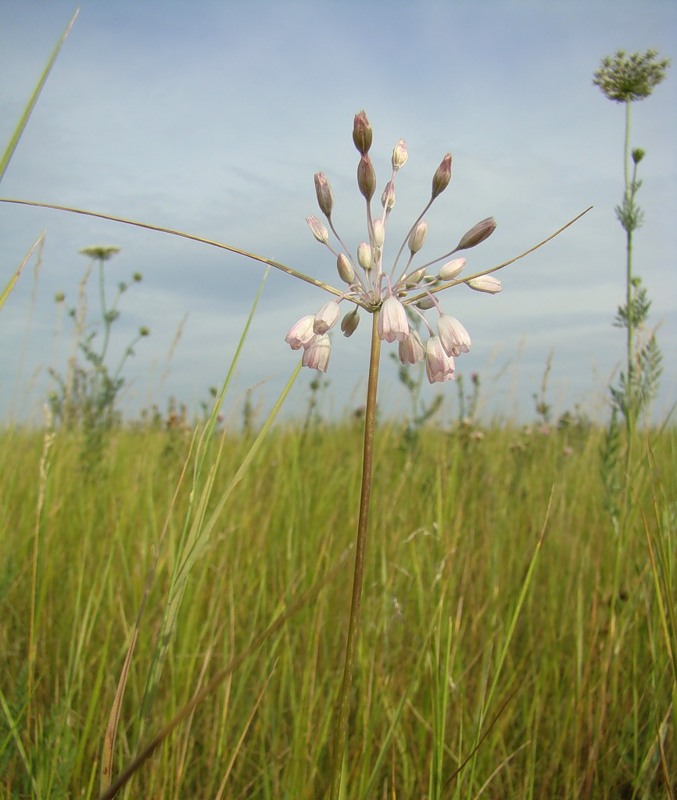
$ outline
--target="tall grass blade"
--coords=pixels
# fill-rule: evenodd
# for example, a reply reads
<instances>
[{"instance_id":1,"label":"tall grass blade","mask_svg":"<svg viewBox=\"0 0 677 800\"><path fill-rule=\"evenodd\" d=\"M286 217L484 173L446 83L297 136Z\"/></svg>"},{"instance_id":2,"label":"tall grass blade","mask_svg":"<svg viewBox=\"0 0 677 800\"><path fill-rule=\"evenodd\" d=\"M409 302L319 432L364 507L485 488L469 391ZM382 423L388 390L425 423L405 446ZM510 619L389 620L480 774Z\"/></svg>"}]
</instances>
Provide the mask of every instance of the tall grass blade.
<instances>
[{"instance_id":1,"label":"tall grass blade","mask_svg":"<svg viewBox=\"0 0 677 800\"><path fill-rule=\"evenodd\" d=\"M0 297L0 308L1 310L9 295L13 289L22 271L38 247L40 247L44 242L45 235L43 231L36 240L28 252L20 265L5 287Z\"/></svg>"},{"instance_id":2,"label":"tall grass blade","mask_svg":"<svg viewBox=\"0 0 677 800\"><path fill-rule=\"evenodd\" d=\"M48 77L61 49L73 26L79 13L79 9L76 9L62 35L58 41L37 83L7 146L0 162L0 182L3 176L21 137Z\"/></svg>"}]
</instances>

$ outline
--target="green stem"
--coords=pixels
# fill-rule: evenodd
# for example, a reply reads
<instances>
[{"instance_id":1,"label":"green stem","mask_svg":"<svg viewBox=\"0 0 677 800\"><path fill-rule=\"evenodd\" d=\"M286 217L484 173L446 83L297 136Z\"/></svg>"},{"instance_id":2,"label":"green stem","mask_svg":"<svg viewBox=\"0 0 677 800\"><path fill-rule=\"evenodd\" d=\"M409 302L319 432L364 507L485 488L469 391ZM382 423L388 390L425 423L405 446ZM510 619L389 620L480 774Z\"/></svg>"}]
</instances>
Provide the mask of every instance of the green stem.
<instances>
[{"instance_id":1,"label":"green stem","mask_svg":"<svg viewBox=\"0 0 677 800\"><path fill-rule=\"evenodd\" d=\"M626 354L627 395L626 400L627 406L626 425L628 440L627 448L629 455L634 426L635 408L634 342L633 285L632 254L632 240L634 225L628 221L626 225L626 293L627 327ZM634 203L634 187L630 177L630 140L631 118L631 102L626 100L624 163L625 199L626 210Z\"/></svg>"},{"instance_id":2,"label":"green stem","mask_svg":"<svg viewBox=\"0 0 677 800\"><path fill-rule=\"evenodd\" d=\"M344 672L339 698L334 734L334 743L330 799L338 800L341 786L342 767L346 741L350 706L350 694L357 641L359 630L361 601L364 578L366 543L371 490L372 486L374 439L376 424L377 396L380 348L381 344L378 334L378 325L379 309L372 314L372 332L363 446L363 464L359 516L357 528L355 562L349 627L345 653Z\"/></svg>"}]
</instances>

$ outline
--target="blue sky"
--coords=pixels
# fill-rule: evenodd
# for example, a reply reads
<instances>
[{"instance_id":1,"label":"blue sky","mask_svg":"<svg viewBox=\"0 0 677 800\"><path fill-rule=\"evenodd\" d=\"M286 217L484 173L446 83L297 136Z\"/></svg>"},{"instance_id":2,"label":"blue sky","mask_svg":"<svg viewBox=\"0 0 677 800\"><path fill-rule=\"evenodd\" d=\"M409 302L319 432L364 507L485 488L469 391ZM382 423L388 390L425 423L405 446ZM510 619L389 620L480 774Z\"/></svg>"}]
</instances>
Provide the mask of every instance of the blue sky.
<instances>
[{"instance_id":1,"label":"blue sky","mask_svg":"<svg viewBox=\"0 0 677 800\"><path fill-rule=\"evenodd\" d=\"M268 256L335 285L335 261L311 236L303 219L317 213L312 174L324 170L333 185L337 228L354 247L365 238L363 205L355 183L357 156L351 137L353 115L364 107L375 131L372 152L380 190L389 176L389 155L399 138L406 139L410 158L398 177L397 203L388 229L394 249L428 199L432 174L446 151L454 156L452 183L427 216L426 260L449 250L468 227L492 214L499 224L494 236L468 255L472 271L492 266L528 248L591 204L594 211L545 248L501 273L504 291L493 298L459 287L443 295L443 309L462 320L473 338L472 352L458 359L458 372L482 375L485 413L528 420L550 355L549 398L558 413L578 405L595 416L604 416L605 387L623 359L623 332L610 325L624 294L624 236L612 212L622 193L623 107L607 100L590 82L602 56L618 50L656 49L676 62L677 6L670 0L450 2L129 2L111 3L85 2L1 185L0 195L85 207L195 233ZM32 261L0 315L0 419L37 418L50 381L48 367L64 370L72 345L70 320L60 318L52 297L61 290L74 302L86 260L77 251L88 244L115 244L123 249L107 266L111 288L138 270L145 278L123 297L112 343L115 358L141 324L152 330L129 365L123 403L130 412L174 395L194 409L226 372L263 271L257 264L205 246L91 219L2 204L0 212L3 270L8 277L42 229L47 237L37 278ZM646 149L639 200L647 219L636 237L636 266L647 284L666 365L656 415L663 417L677 396L677 280L675 267L677 80L674 65L653 96L634 106L632 144ZM322 292L277 272L270 276L240 363L229 407L238 408L248 387L264 412L299 358L283 341L290 325L325 302ZM0 1L0 142L6 143L49 54L74 7L66 2ZM323 409L326 414L346 412L363 403L369 325L365 319L351 340L335 335ZM384 357L382 397L386 410L407 410L407 398L397 383L395 365ZM289 413L302 413L311 372L304 371L288 404ZM446 414L456 413L456 388L444 383L424 392L447 394Z\"/></svg>"}]
</instances>

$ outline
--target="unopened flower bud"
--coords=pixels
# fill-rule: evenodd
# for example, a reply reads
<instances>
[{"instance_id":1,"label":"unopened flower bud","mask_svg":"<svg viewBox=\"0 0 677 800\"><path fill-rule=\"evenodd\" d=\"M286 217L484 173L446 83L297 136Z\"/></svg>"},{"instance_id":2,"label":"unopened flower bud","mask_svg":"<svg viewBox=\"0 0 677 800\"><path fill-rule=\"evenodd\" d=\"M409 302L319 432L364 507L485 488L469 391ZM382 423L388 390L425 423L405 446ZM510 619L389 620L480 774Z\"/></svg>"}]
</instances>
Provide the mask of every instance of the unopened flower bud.
<instances>
[{"instance_id":1,"label":"unopened flower bud","mask_svg":"<svg viewBox=\"0 0 677 800\"><path fill-rule=\"evenodd\" d=\"M451 154L446 154L435 173L432 182L432 198L434 199L446 189L450 181L451 175L451 166L452 158Z\"/></svg>"},{"instance_id":2,"label":"unopened flower bud","mask_svg":"<svg viewBox=\"0 0 677 800\"><path fill-rule=\"evenodd\" d=\"M501 281L490 275L484 275L467 281L467 285L472 289L478 291L493 294L499 293L502 289Z\"/></svg>"},{"instance_id":3,"label":"unopened flower bud","mask_svg":"<svg viewBox=\"0 0 677 800\"><path fill-rule=\"evenodd\" d=\"M337 301L327 301L315 315L313 330L315 334L324 334L334 326L340 315L339 305Z\"/></svg>"},{"instance_id":4,"label":"unopened flower bud","mask_svg":"<svg viewBox=\"0 0 677 800\"><path fill-rule=\"evenodd\" d=\"M382 195L381 200L382 205L387 211L391 211L395 204L395 189L393 181L389 181L386 186Z\"/></svg>"},{"instance_id":5,"label":"unopened flower bud","mask_svg":"<svg viewBox=\"0 0 677 800\"><path fill-rule=\"evenodd\" d=\"M407 162L408 154L406 144L404 140L400 140L394 148L391 161L392 163L393 170L397 171Z\"/></svg>"},{"instance_id":6,"label":"unopened flower bud","mask_svg":"<svg viewBox=\"0 0 677 800\"><path fill-rule=\"evenodd\" d=\"M426 272L426 267L422 267L412 273L407 277L405 282L407 287L413 287L422 281L425 276Z\"/></svg>"},{"instance_id":7,"label":"unopened flower bud","mask_svg":"<svg viewBox=\"0 0 677 800\"><path fill-rule=\"evenodd\" d=\"M320 172L315 174L314 179L317 198L320 209L327 217L331 216L333 205L333 196L331 187L324 173Z\"/></svg>"},{"instance_id":8,"label":"unopened flower bud","mask_svg":"<svg viewBox=\"0 0 677 800\"><path fill-rule=\"evenodd\" d=\"M357 176L357 180L360 191L367 201L371 200L375 190L376 184L376 177L374 168L368 155L362 155L358 165Z\"/></svg>"},{"instance_id":9,"label":"unopened flower bud","mask_svg":"<svg viewBox=\"0 0 677 800\"><path fill-rule=\"evenodd\" d=\"M323 244L327 244L329 237L328 231L324 224L315 217L310 215L306 220L306 221L317 241Z\"/></svg>"},{"instance_id":10,"label":"unopened flower bud","mask_svg":"<svg viewBox=\"0 0 677 800\"><path fill-rule=\"evenodd\" d=\"M373 264L372 255L372 248L367 242L363 242L358 246L357 255L358 263L366 270L370 270Z\"/></svg>"},{"instance_id":11,"label":"unopened flower bud","mask_svg":"<svg viewBox=\"0 0 677 800\"><path fill-rule=\"evenodd\" d=\"M427 223L422 219L415 227L409 236L408 245L410 252L413 254L417 253L423 246L427 233Z\"/></svg>"},{"instance_id":12,"label":"unopened flower bud","mask_svg":"<svg viewBox=\"0 0 677 800\"><path fill-rule=\"evenodd\" d=\"M496 223L493 217L482 220L465 233L457 245L456 250L468 249L475 246L488 238L493 233L496 228Z\"/></svg>"},{"instance_id":13,"label":"unopened flower bud","mask_svg":"<svg viewBox=\"0 0 677 800\"><path fill-rule=\"evenodd\" d=\"M373 242L374 246L379 248L383 246L384 241L385 237L385 231L382 219L378 218L373 221Z\"/></svg>"},{"instance_id":14,"label":"unopened flower bud","mask_svg":"<svg viewBox=\"0 0 677 800\"><path fill-rule=\"evenodd\" d=\"M466 262L466 258L457 258L459 259L454 259L448 262L439 269L438 276L441 281L450 281L454 279L458 276L465 266Z\"/></svg>"},{"instance_id":15,"label":"unopened flower bud","mask_svg":"<svg viewBox=\"0 0 677 800\"><path fill-rule=\"evenodd\" d=\"M142 325L139 329L139 336L144 337L146 337L150 335L150 331L148 327Z\"/></svg>"},{"instance_id":16,"label":"unopened flower bud","mask_svg":"<svg viewBox=\"0 0 677 800\"><path fill-rule=\"evenodd\" d=\"M345 283L352 284L354 277L354 270L349 260L345 254L342 253L338 255L337 262L337 268L339 276Z\"/></svg>"},{"instance_id":17,"label":"unopened flower bud","mask_svg":"<svg viewBox=\"0 0 677 800\"><path fill-rule=\"evenodd\" d=\"M353 140L356 147L363 156L367 154L371 146L372 140L372 130L364 110L354 116Z\"/></svg>"},{"instance_id":18,"label":"unopened flower bud","mask_svg":"<svg viewBox=\"0 0 677 800\"><path fill-rule=\"evenodd\" d=\"M644 158L645 152L642 148L637 148L632 151L631 155L633 162L636 166Z\"/></svg>"},{"instance_id":19,"label":"unopened flower bud","mask_svg":"<svg viewBox=\"0 0 677 800\"><path fill-rule=\"evenodd\" d=\"M428 310L432 308L436 305L436 302L432 296L424 297L420 301L416 302L416 307L422 310Z\"/></svg>"},{"instance_id":20,"label":"unopened flower bud","mask_svg":"<svg viewBox=\"0 0 677 800\"><path fill-rule=\"evenodd\" d=\"M350 337L355 331L358 326L360 319L357 306L352 311L346 314L341 321L341 330L346 338Z\"/></svg>"}]
</instances>

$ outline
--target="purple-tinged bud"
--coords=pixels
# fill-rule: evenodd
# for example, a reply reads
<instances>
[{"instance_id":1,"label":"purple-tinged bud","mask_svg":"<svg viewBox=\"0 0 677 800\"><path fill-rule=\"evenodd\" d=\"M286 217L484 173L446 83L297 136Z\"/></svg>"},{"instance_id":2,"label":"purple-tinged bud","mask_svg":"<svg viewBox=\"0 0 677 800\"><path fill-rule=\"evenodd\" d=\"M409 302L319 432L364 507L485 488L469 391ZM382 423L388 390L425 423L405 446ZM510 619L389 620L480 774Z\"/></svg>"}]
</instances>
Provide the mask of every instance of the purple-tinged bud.
<instances>
[{"instance_id":1,"label":"purple-tinged bud","mask_svg":"<svg viewBox=\"0 0 677 800\"><path fill-rule=\"evenodd\" d=\"M355 276L354 270L349 260L345 254L341 253L337 259L337 268L339 276L345 283L352 284Z\"/></svg>"},{"instance_id":2,"label":"purple-tinged bud","mask_svg":"<svg viewBox=\"0 0 677 800\"><path fill-rule=\"evenodd\" d=\"M490 275L484 275L467 281L467 285L474 290L491 294L499 293L502 289L501 281Z\"/></svg>"},{"instance_id":3,"label":"purple-tinged bud","mask_svg":"<svg viewBox=\"0 0 677 800\"><path fill-rule=\"evenodd\" d=\"M328 367L330 352L330 340L328 335L315 335L303 352L302 365L322 372L326 372Z\"/></svg>"},{"instance_id":4,"label":"purple-tinged bud","mask_svg":"<svg viewBox=\"0 0 677 800\"><path fill-rule=\"evenodd\" d=\"M314 336L314 325L315 319L314 315L306 315L294 324L285 338L285 340L293 350L299 350L302 346L306 347Z\"/></svg>"},{"instance_id":5,"label":"purple-tinged bud","mask_svg":"<svg viewBox=\"0 0 677 800\"><path fill-rule=\"evenodd\" d=\"M385 237L385 231L383 223L380 217L373 221L373 242L374 246L380 248L383 246Z\"/></svg>"},{"instance_id":6,"label":"purple-tinged bud","mask_svg":"<svg viewBox=\"0 0 677 800\"><path fill-rule=\"evenodd\" d=\"M426 347L426 371L428 379L430 383L447 381L454 378L455 366L454 358L446 353L438 336L432 336L428 341Z\"/></svg>"},{"instance_id":7,"label":"purple-tinged bud","mask_svg":"<svg viewBox=\"0 0 677 800\"><path fill-rule=\"evenodd\" d=\"M337 301L327 301L316 314L313 329L315 334L324 334L334 326L340 315L339 305Z\"/></svg>"},{"instance_id":8,"label":"purple-tinged bud","mask_svg":"<svg viewBox=\"0 0 677 800\"><path fill-rule=\"evenodd\" d=\"M367 154L371 146L372 140L372 130L364 110L354 116L353 140L356 147L363 156Z\"/></svg>"},{"instance_id":9,"label":"purple-tinged bud","mask_svg":"<svg viewBox=\"0 0 677 800\"><path fill-rule=\"evenodd\" d=\"M406 162L408 157L408 153L405 141L401 139L394 148L391 161L394 172L400 169Z\"/></svg>"},{"instance_id":10,"label":"purple-tinged bud","mask_svg":"<svg viewBox=\"0 0 677 800\"><path fill-rule=\"evenodd\" d=\"M381 339L391 343L396 340L400 341L408 336L410 331L405 309L401 302L395 296L391 295L383 302L378 320L378 334Z\"/></svg>"},{"instance_id":11,"label":"purple-tinged bud","mask_svg":"<svg viewBox=\"0 0 677 800\"><path fill-rule=\"evenodd\" d=\"M324 173L321 172L314 175L315 188L319 207L326 217L330 217L332 212L333 204L333 196L331 187Z\"/></svg>"},{"instance_id":12,"label":"purple-tinged bud","mask_svg":"<svg viewBox=\"0 0 677 800\"><path fill-rule=\"evenodd\" d=\"M317 241L323 244L327 244L329 238L329 234L327 229L323 223L313 216L308 216L306 221Z\"/></svg>"},{"instance_id":13,"label":"purple-tinged bud","mask_svg":"<svg viewBox=\"0 0 677 800\"><path fill-rule=\"evenodd\" d=\"M445 190L449 183L451 178L451 170L452 156L448 153L444 157L433 177L432 184L432 199L434 199Z\"/></svg>"},{"instance_id":14,"label":"purple-tinged bud","mask_svg":"<svg viewBox=\"0 0 677 800\"><path fill-rule=\"evenodd\" d=\"M422 343L419 335L417 331L411 331L409 336L399 342L398 349L399 360L403 364L415 364L419 361L425 359L426 351Z\"/></svg>"},{"instance_id":15,"label":"purple-tinged bud","mask_svg":"<svg viewBox=\"0 0 677 800\"><path fill-rule=\"evenodd\" d=\"M395 189L393 181L389 181L386 186L382 195L381 200L382 205L387 211L391 211L395 204Z\"/></svg>"},{"instance_id":16,"label":"purple-tinged bud","mask_svg":"<svg viewBox=\"0 0 677 800\"><path fill-rule=\"evenodd\" d=\"M438 276L441 281L449 281L453 280L458 276L465 266L466 262L466 258L457 258L459 259L454 259L448 262L439 269Z\"/></svg>"},{"instance_id":17,"label":"purple-tinged bud","mask_svg":"<svg viewBox=\"0 0 677 800\"><path fill-rule=\"evenodd\" d=\"M413 272L407 277L405 281L405 285L410 288L415 286L422 281L426 274L426 267L422 267L417 270Z\"/></svg>"},{"instance_id":18,"label":"purple-tinged bud","mask_svg":"<svg viewBox=\"0 0 677 800\"><path fill-rule=\"evenodd\" d=\"M357 176L357 180L360 191L367 201L371 200L375 191L376 183L376 176L375 171L369 156L365 154L362 156L358 165Z\"/></svg>"},{"instance_id":19,"label":"purple-tinged bud","mask_svg":"<svg viewBox=\"0 0 677 800\"><path fill-rule=\"evenodd\" d=\"M409 236L408 245L410 252L413 254L417 253L423 246L427 233L427 223L422 219L415 227Z\"/></svg>"},{"instance_id":20,"label":"purple-tinged bud","mask_svg":"<svg viewBox=\"0 0 677 800\"><path fill-rule=\"evenodd\" d=\"M341 321L341 330L346 338L350 337L355 331L358 326L360 319L357 306L352 311L346 314Z\"/></svg>"},{"instance_id":21,"label":"purple-tinged bud","mask_svg":"<svg viewBox=\"0 0 677 800\"><path fill-rule=\"evenodd\" d=\"M372 248L368 243L363 242L358 245L357 254L358 263L367 271L371 269L373 265L372 254Z\"/></svg>"},{"instance_id":22,"label":"purple-tinged bud","mask_svg":"<svg viewBox=\"0 0 677 800\"><path fill-rule=\"evenodd\" d=\"M468 332L462 324L456 318L442 314L439 318L437 323L439 338L446 353L451 356L457 356L469 352L471 344L471 340Z\"/></svg>"},{"instance_id":23,"label":"purple-tinged bud","mask_svg":"<svg viewBox=\"0 0 677 800\"><path fill-rule=\"evenodd\" d=\"M492 216L483 220L473 226L470 230L466 232L457 245L456 250L460 250L472 248L487 239L493 233L496 228L496 222Z\"/></svg>"}]
</instances>

